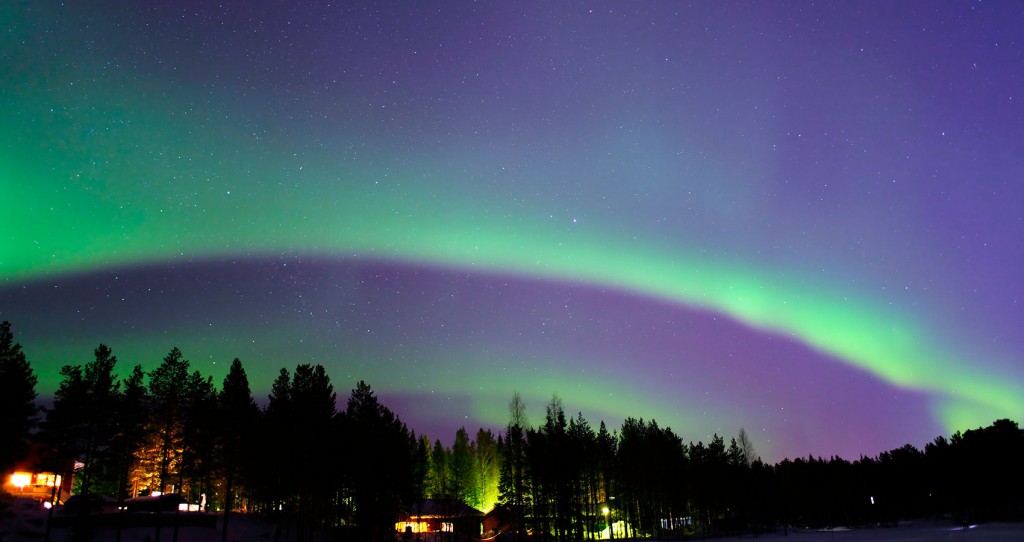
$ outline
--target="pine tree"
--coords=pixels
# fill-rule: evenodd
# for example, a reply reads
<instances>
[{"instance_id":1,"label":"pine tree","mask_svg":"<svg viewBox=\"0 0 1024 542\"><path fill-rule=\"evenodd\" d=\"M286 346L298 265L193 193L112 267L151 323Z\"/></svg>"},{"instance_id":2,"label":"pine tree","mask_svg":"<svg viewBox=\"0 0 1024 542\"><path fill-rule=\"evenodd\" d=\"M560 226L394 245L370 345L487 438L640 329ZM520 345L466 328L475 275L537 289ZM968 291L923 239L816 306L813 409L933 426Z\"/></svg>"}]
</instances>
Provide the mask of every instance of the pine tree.
<instances>
[{"instance_id":1,"label":"pine tree","mask_svg":"<svg viewBox=\"0 0 1024 542\"><path fill-rule=\"evenodd\" d=\"M607 513L602 512L607 529L614 522L617 512L613 502L615 487L615 474L617 450L617 438L607 430L606 424L603 420L600 424L596 439L596 460L598 475L598 502L607 509Z\"/></svg>"},{"instance_id":2,"label":"pine tree","mask_svg":"<svg viewBox=\"0 0 1024 542\"><path fill-rule=\"evenodd\" d=\"M289 378L289 372L282 367L272 386L265 418L266 429L260 437L261 447L265 452L265 462L275 465L275 469L265 469L265 491L272 509L279 509L296 521L300 539L307 537L334 513L331 495L339 485L337 434L335 419L336 411L336 395L329 377L322 365L299 364Z\"/></svg>"},{"instance_id":3,"label":"pine tree","mask_svg":"<svg viewBox=\"0 0 1024 542\"><path fill-rule=\"evenodd\" d=\"M554 533L559 540L566 540L569 536L573 504L571 485L574 477L574 470L569 453L567 434L567 422L561 400L555 395L546 406L545 423L538 430L527 432L527 452L529 469L532 475L533 500L535 528L539 526Z\"/></svg>"},{"instance_id":4,"label":"pine tree","mask_svg":"<svg viewBox=\"0 0 1024 542\"><path fill-rule=\"evenodd\" d=\"M219 427L217 415L217 391L211 377L205 377L197 370L189 375L184 397L182 433L183 439L181 467L179 471L179 489L190 502L201 502L202 496L211 493L215 468L216 444Z\"/></svg>"},{"instance_id":5,"label":"pine tree","mask_svg":"<svg viewBox=\"0 0 1024 542\"><path fill-rule=\"evenodd\" d=\"M293 458L296 450L291 444L292 433L291 376L287 369L281 368L273 383L269 394L267 407L263 419L264 430L258 437L259 444L258 451L262 458L261 463L278 466L272 469L263 469L258 473L266 510L280 510L290 494L295 481L291 474L291 469L295 462Z\"/></svg>"},{"instance_id":6,"label":"pine tree","mask_svg":"<svg viewBox=\"0 0 1024 542\"><path fill-rule=\"evenodd\" d=\"M450 472L450 451L446 450L439 439L436 439L431 450L430 491L431 498L438 499L450 498L452 494L452 488Z\"/></svg>"},{"instance_id":7,"label":"pine tree","mask_svg":"<svg viewBox=\"0 0 1024 542\"><path fill-rule=\"evenodd\" d=\"M528 429L528 422L525 411L525 404L518 392L514 392L509 404L509 421L506 427L504 442L503 460L501 464L499 488L499 501L512 512L512 531L518 535L525 527L524 522L529 513L530 499L526 433Z\"/></svg>"},{"instance_id":8,"label":"pine tree","mask_svg":"<svg viewBox=\"0 0 1024 542\"><path fill-rule=\"evenodd\" d=\"M218 443L219 465L222 471L224 480L224 515L222 523L222 541L226 542L230 515L235 506L239 483L246 470L245 459L251 455L246 452L252 444L252 433L255 429L259 414L259 410L253 398L247 375L239 359L235 357L223 382L221 391L218 396L217 423L220 437Z\"/></svg>"},{"instance_id":9,"label":"pine tree","mask_svg":"<svg viewBox=\"0 0 1024 542\"><path fill-rule=\"evenodd\" d=\"M426 435L422 435L418 437L413 432L412 436L416 444L413 467L413 500L419 501L427 497L429 475L430 471L430 442Z\"/></svg>"},{"instance_id":10,"label":"pine tree","mask_svg":"<svg viewBox=\"0 0 1024 542\"><path fill-rule=\"evenodd\" d=\"M166 492L179 472L184 445L184 404L189 382L189 361L184 359L180 350L175 346L163 360L162 364L150 374L149 385L149 393L152 403L152 412L149 449L144 451L150 463L156 467L155 479L156 483L150 490ZM157 457L151 457L154 452Z\"/></svg>"},{"instance_id":11,"label":"pine tree","mask_svg":"<svg viewBox=\"0 0 1024 542\"><path fill-rule=\"evenodd\" d=\"M10 323L6 321L0 323L0 472L4 472L24 456L30 431L35 424L37 409L35 404L37 379L19 344L14 342Z\"/></svg>"},{"instance_id":12,"label":"pine tree","mask_svg":"<svg viewBox=\"0 0 1024 542\"><path fill-rule=\"evenodd\" d=\"M140 365L135 365L131 373L121 384L122 391L118 398L114 417L117 430L112 446L112 456L117 459L119 484L117 496L118 500L136 496L139 488L139 478L130 475L136 466L135 452L142 446L146 439L147 422L150 418L150 404L148 392L145 383L145 374Z\"/></svg>"},{"instance_id":13,"label":"pine tree","mask_svg":"<svg viewBox=\"0 0 1024 542\"><path fill-rule=\"evenodd\" d=\"M235 357L223 382L221 390L217 397L217 423L219 436L218 443L219 464L223 472L227 486L224 502L226 510L231 510L235 501L232 489L246 469L246 458L250 456L249 452L253 444L253 436L259 417L259 409L253 398L247 375L239 359Z\"/></svg>"},{"instance_id":14,"label":"pine tree","mask_svg":"<svg viewBox=\"0 0 1024 542\"><path fill-rule=\"evenodd\" d=\"M102 493L114 493L118 473L116 458L111 455L117 433L116 414L120 391L120 383L114 371L118 359L106 345L102 344L94 351L94 359L83 366L77 365L66 365L61 370L62 380L55 394L53 407L48 411L42 427L44 439L57 449L72 455L84 464L76 478L80 493L87 494L92 493L94 484L100 484Z\"/></svg>"},{"instance_id":15,"label":"pine tree","mask_svg":"<svg viewBox=\"0 0 1024 542\"><path fill-rule=\"evenodd\" d=\"M334 419L336 412L336 395L331 381L322 365L299 364L294 371L290 391L290 421L291 439L287 444L295 449L292 463L288 467L295 480L296 504L300 530L317 528L330 514L330 495L338 474L331 467L336 463L338 452Z\"/></svg>"},{"instance_id":16,"label":"pine tree","mask_svg":"<svg viewBox=\"0 0 1024 542\"><path fill-rule=\"evenodd\" d=\"M463 427L457 430L451 453L451 468L452 496L456 503L468 503L476 500L472 490L474 475L472 471L472 459L467 431Z\"/></svg>"},{"instance_id":17,"label":"pine tree","mask_svg":"<svg viewBox=\"0 0 1024 542\"><path fill-rule=\"evenodd\" d=\"M567 458L572 470L570 482L571 506L570 510L572 529L571 538L579 540L583 538L588 518L594 518L597 514L597 453L596 435L588 422L580 412L576 417L569 420L567 435Z\"/></svg>"},{"instance_id":18,"label":"pine tree","mask_svg":"<svg viewBox=\"0 0 1024 542\"><path fill-rule=\"evenodd\" d=\"M94 433L94 454L98 475L110 490L110 483L116 481L116 463L111 454L113 444L117 434L116 415L121 390L118 375L114 372L117 364L117 359L110 348L101 343L94 352L94 359L85 365L84 375L91 392L91 405L93 412L89 423Z\"/></svg>"},{"instance_id":19,"label":"pine tree","mask_svg":"<svg viewBox=\"0 0 1024 542\"><path fill-rule=\"evenodd\" d=\"M398 517L401 505L411 499L413 491L412 480L412 458L415 452L415 444L405 425L388 409L380 404L370 387L364 382L360 381L352 392L344 416L339 416L346 447L346 476L355 504L354 520L368 540L384 540L394 538L394 524Z\"/></svg>"},{"instance_id":20,"label":"pine tree","mask_svg":"<svg viewBox=\"0 0 1024 542\"><path fill-rule=\"evenodd\" d=\"M476 479L474 480L476 501L473 505L480 510L486 512L492 509L498 501L498 492L500 460L497 444L492 431L479 428L472 449Z\"/></svg>"}]
</instances>

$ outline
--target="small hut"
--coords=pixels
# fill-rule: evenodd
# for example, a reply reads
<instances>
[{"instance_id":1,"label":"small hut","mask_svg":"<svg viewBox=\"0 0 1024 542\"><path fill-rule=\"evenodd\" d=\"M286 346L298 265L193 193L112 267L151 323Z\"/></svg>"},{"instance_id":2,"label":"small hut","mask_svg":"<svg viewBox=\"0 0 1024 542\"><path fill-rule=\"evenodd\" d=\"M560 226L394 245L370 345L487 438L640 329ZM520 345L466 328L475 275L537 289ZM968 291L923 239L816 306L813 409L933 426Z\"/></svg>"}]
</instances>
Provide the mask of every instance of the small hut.
<instances>
[{"instance_id":1,"label":"small hut","mask_svg":"<svg viewBox=\"0 0 1024 542\"><path fill-rule=\"evenodd\" d=\"M409 535L439 533L453 533L475 538L479 537L482 531L483 512L455 499L423 499L406 507L396 525L396 529L400 534Z\"/></svg>"},{"instance_id":2,"label":"small hut","mask_svg":"<svg viewBox=\"0 0 1024 542\"><path fill-rule=\"evenodd\" d=\"M25 497L50 505L61 504L70 496L75 463L73 459L62 456L54 450L33 442L29 446L27 456L9 471L0 474L2 478L2 490L16 497Z\"/></svg>"}]
</instances>

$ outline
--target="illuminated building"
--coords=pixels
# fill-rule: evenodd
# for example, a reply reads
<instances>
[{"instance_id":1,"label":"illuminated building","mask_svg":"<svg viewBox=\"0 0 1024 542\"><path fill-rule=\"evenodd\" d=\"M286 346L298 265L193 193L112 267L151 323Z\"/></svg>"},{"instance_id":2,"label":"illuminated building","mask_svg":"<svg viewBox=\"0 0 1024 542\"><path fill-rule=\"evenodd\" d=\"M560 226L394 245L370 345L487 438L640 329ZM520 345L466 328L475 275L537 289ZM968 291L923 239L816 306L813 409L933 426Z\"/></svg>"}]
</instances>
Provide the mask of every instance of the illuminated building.
<instances>
[{"instance_id":1,"label":"illuminated building","mask_svg":"<svg viewBox=\"0 0 1024 542\"><path fill-rule=\"evenodd\" d=\"M72 482L75 462L71 459L59 456L55 451L42 446L34 442L29 442L27 457L16 463L12 469L5 472L0 472L0 487L4 492L19 497L28 497L42 503L60 504L71 495Z\"/></svg>"},{"instance_id":2,"label":"illuminated building","mask_svg":"<svg viewBox=\"0 0 1024 542\"><path fill-rule=\"evenodd\" d=\"M446 532L461 534L473 537L479 537L482 529L481 524L484 514L478 510L463 503L450 499L424 499L408 507L402 515L400 521L396 522L396 532L413 534Z\"/></svg>"}]
</instances>

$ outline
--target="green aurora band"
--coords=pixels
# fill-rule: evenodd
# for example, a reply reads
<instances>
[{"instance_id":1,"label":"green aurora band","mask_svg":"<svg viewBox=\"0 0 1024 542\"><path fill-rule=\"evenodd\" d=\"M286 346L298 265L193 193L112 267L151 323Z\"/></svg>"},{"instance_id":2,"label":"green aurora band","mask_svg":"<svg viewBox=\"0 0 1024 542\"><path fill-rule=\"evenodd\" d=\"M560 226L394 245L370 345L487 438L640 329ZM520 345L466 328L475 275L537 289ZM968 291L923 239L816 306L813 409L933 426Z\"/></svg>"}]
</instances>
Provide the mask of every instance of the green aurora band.
<instances>
[{"instance_id":1,"label":"green aurora band","mask_svg":"<svg viewBox=\"0 0 1024 542\"><path fill-rule=\"evenodd\" d=\"M7 203L9 229L0 248L0 272L6 284L145 263L294 254L341 256L433 265L615 288L721 313L767 333L789 335L817 350L896 385L932 395L939 420L951 431L1024 412L1024 392L1010 377L971 367L924 325L891 308L862 301L867 297L810 287L794 273L755 272L752 263L702 257L636 241L621 233L516 209L486 190L467 195L458 189L468 179L442 178L446 165L423 158L415 164L389 163L366 166L340 157L341 142L296 157L282 136L259 141L245 127L215 120L214 107L204 111L186 100L172 100L153 87L107 95L98 89L83 89L75 100L7 93L6 110L17 112L0 120L0 129L16 137L0 151L0 195ZM311 181L332 189L299 190Z\"/></svg>"}]
</instances>

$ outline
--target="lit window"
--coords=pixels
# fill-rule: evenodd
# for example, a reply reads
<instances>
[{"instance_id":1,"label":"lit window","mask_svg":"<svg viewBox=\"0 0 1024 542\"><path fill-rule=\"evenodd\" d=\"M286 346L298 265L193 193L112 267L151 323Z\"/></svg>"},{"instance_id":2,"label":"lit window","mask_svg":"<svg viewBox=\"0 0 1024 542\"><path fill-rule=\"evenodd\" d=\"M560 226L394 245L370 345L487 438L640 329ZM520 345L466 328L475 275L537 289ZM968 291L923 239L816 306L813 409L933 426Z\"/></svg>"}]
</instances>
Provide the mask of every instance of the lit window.
<instances>
[{"instance_id":1,"label":"lit window","mask_svg":"<svg viewBox=\"0 0 1024 542\"><path fill-rule=\"evenodd\" d=\"M59 477L52 473L37 473L36 476L36 480L35 485L40 486L54 487L59 479Z\"/></svg>"},{"instance_id":2,"label":"lit window","mask_svg":"<svg viewBox=\"0 0 1024 542\"><path fill-rule=\"evenodd\" d=\"M422 533L429 532L429 525L427 521L415 522L410 521L408 522L402 522L396 523L396 527L399 531L404 532Z\"/></svg>"}]
</instances>

